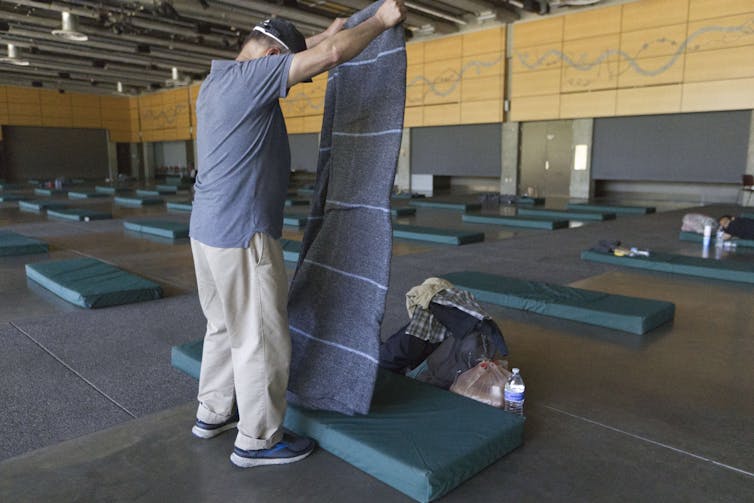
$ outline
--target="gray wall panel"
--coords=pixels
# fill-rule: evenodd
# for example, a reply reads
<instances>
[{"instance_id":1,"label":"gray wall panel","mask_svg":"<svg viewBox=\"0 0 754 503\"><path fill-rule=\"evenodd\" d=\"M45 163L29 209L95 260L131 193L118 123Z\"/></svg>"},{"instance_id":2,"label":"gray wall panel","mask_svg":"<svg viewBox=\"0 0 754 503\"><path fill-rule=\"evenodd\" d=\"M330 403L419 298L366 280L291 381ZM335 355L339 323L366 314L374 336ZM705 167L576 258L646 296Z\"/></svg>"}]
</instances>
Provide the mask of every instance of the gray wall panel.
<instances>
[{"instance_id":1,"label":"gray wall panel","mask_svg":"<svg viewBox=\"0 0 754 503\"><path fill-rule=\"evenodd\" d=\"M751 111L728 111L722 112L625 117L595 119L592 168L594 180L624 180L680 182L740 183L741 174L745 172L751 115Z\"/></svg>"},{"instance_id":2,"label":"gray wall panel","mask_svg":"<svg viewBox=\"0 0 754 503\"><path fill-rule=\"evenodd\" d=\"M319 150L319 135L314 132L309 134L293 134L289 135L289 141L291 153L291 169L294 171L299 171L316 172Z\"/></svg>"},{"instance_id":3,"label":"gray wall panel","mask_svg":"<svg viewBox=\"0 0 754 503\"><path fill-rule=\"evenodd\" d=\"M41 179L49 179L62 176L75 178L104 179L108 176L108 165L107 132L103 129L86 129L3 126L5 150L5 175L9 180L20 181L32 178Z\"/></svg>"},{"instance_id":4,"label":"gray wall panel","mask_svg":"<svg viewBox=\"0 0 754 503\"><path fill-rule=\"evenodd\" d=\"M425 174L449 176L465 176L500 177L501 170L502 134L502 124L491 124L413 128L411 134L411 174Z\"/></svg>"}]
</instances>

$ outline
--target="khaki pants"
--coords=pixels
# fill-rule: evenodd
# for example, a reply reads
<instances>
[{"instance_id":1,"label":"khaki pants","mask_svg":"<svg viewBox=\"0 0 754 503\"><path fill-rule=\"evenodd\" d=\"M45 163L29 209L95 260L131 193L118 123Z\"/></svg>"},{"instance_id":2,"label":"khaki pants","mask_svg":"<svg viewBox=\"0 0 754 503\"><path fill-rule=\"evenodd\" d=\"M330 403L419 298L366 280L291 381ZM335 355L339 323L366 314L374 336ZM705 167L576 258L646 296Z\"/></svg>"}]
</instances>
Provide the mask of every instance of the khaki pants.
<instances>
[{"instance_id":1,"label":"khaki pants","mask_svg":"<svg viewBox=\"0 0 754 503\"><path fill-rule=\"evenodd\" d=\"M232 415L235 401L240 417L235 445L243 450L271 448L282 438L282 423L286 408L286 391L289 374L291 347L287 315L287 280L280 243L266 234L258 233L252 237L249 248L214 248L191 239L200 302L207 321L199 383L197 419L209 423L222 423Z\"/></svg>"}]
</instances>

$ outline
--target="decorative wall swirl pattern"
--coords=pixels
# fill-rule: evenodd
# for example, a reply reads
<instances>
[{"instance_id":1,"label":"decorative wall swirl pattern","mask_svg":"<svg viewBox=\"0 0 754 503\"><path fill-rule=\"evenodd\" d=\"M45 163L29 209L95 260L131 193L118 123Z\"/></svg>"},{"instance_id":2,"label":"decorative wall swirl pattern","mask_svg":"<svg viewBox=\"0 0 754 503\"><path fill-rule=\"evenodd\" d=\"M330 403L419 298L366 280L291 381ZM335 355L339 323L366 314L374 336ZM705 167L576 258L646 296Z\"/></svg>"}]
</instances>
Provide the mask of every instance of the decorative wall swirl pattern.
<instances>
[{"instance_id":1,"label":"decorative wall swirl pattern","mask_svg":"<svg viewBox=\"0 0 754 503\"><path fill-rule=\"evenodd\" d=\"M143 129L167 129L177 127L179 118L183 117L187 117L188 111L188 104L183 104L179 103L171 106L165 106L159 109L151 108L146 108L141 110L141 117Z\"/></svg>"},{"instance_id":2,"label":"decorative wall swirl pattern","mask_svg":"<svg viewBox=\"0 0 754 503\"><path fill-rule=\"evenodd\" d=\"M725 37L732 35L736 38L746 37L754 35L754 17L740 25L731 27L721 26L706 26L697 30L680 43L664 37L651 41L646 42L636 54L631 55L622 50L616 49L608 49L592 60L586 61L586 56L582 55L575 59L560 50L549 49L531 63L529 59L529 53L525 51L516 51L516 56L519 62L530 70L537 70L544 66L549 66L561 59L569 68L583 72L590 71L596 67L606 64L609 71L616 76L630 68L642 75L649 76L655 76L664 72L674 65L684 53L704 49L702 44L692 45L696 38L711 33L719 33ZM677 47L674 52L663 65L656 68L644 68L638 60L643 52L658 44L668 45ZM610 65L609 59L613 56L617 56L626 63L619 72L618 65Z\"/></svg>"},{"instance_id":3,"label":"decorative wall swirl pattern","mask_svg":"<svg viewBox=\"0 0 754 503\"><path fill-rule=\"evenodd\" d=\"M500 64L503 58L501 56L493 60L487 61L472 60L464 65L459 72L452 69L447 69L439 76L431 80L423 75L418 76L407 83L407 88L421 84L426 84L425 94L432 93L441 97L445 97L453 93L458 87L467 72L476 71L476 75L480 75L483 68L490 68Z\"/></svg>"}]
</instances>

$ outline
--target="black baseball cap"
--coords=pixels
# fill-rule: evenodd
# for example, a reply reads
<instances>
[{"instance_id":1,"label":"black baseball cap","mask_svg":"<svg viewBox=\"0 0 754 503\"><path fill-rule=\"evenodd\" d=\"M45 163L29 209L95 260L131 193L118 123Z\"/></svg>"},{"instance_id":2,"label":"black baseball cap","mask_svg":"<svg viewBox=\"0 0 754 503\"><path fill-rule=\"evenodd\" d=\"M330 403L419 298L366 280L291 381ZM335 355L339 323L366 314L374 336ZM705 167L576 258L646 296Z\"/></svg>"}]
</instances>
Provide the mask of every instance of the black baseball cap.
<instances>
[{"instance_id":1,"label":"black baseball cap","mask_svg":"<svg viewBox=\"0 0 754 503\"><path fill-rule=\"evenodd\" d=\"M291 22L281 18L271 18L261 22L254 27L251 31L257 31L271 38L293 53L301 52L307 49L305 38Z\"/></svg>"}]
</instances>

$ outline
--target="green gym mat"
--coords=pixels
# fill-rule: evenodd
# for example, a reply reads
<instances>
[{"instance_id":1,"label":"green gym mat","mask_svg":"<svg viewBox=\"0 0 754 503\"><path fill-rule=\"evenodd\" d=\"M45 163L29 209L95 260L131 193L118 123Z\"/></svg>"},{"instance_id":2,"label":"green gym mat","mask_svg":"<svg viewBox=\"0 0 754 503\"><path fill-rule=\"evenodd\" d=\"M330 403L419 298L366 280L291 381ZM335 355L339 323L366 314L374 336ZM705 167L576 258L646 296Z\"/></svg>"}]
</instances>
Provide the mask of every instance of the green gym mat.
<instances>
[{"instance_id":1,"label":"green gym mat","mask_svg":"<svg viewBox=\"0 0 754 503\"><path fill-rule=\"evenodd\" d=\"M176 194L178 190L184 188L177 185L158 184L158 185L154 186L157 191L171 194Z\"/></svg>"},{"instance_id":2,"label":"green gym mat","mask_svg":"<svg viewBox=\"0 0 754 503\"><path fill-rule=\"evenodd\" d=\"M437 228L424 227L408 225L393 224L393 237L399 238L431 242L454 245L461 245L484 241L484 233L478 232L461 231Z\"/></svg>"},{"instance_id":3,"label":"green gym mat","mask_svg":"<svg viewBox=\"0 0 754 503\"><path fill-rule=\"evenodd\" d=\"M698 233L681 231L679 236L679 240L703 243L703 235ZM737 247L754 248L754 240L750 240L734 238L732 242L735 242ZM716 239L714 233L710 238L710 243L715 243Z\"/></svg>"},{"instance_id":4,"label":"green gym mat","mask_svg":"<svg viewBox=\"0 0 754 503\"><path fill-rule=\"evenodd\" d=\"M192 211L192 201L176 201L172 202L170 201L166 203L167 210L168 209L180 211L188 211L188 212Z\"/></svg>"},{"instance_id":5,"label":"green gym mat","mask_svg":"<svg viewBox=\"0 0 754 503\"><path fill-rule=\"evenodd\" d=\"M130 206L141 206L162 204L164 201L161 197L152 197L146 196L140 197L118 196L114 197L114 203L119 205Z\"/></svg>"},{"instance_id":6,"label":"green gym mat","mask_svg":"<svg viewBox=\"0 0 754 503\"><path fill-rule=\"evenodd\" d=\"M50 217L78 221L83 221L87 222L93 220L111 219L113 214L109 213L97 211L82 208L63 208L61 209L48 209L46 214Z\"/></svg>"},{"instance_id":7,"label":"green gym mat","mask_svg":"<svg viewBox=\"0 0 754 503\"><path fill-rule=\"evenodd\" d=\"M191 178L186 176L165 176L165 184L174 186L187 185L192 183Z\"/></svg>"},{"instance_id":8,"label":"green gym mat","mask_svg":"<svg viewBox=\"0 0 754 503\"><path fill-rule=\"evenodd\" d=\"M165 220L126 220L123 222L124 228L131 231L153 235L172 239L187 238L189 235L189 224L187 223Z\"/></svg>"},{"instance_id":9,"label":"green gym mat","mask_svg":"<svg viewBox=\"0 0 754 503\"><path fill-rule=\"evenodd\" d=\"M568 203L567 208L578 211L607 212L618 214L648 214L657 212L655 207L630 206L601 204L579 203Z\"/></svg>"},{"instance_id":10,"label":"green gym mat","mask_svg":"<svg viewBox=\"0 0 754 503\"><path fill-rule=\"evenodd\" d=\"M168 195L175 194L175 191L168 190L168 191L164 190L154 189L137 189L135 192L136 196L143 197L156 197L164 195Z\"/></svg>"},{"instance_id":11,"label":"green gym mat","mask_svg":"<svg viewBox=\"0 0 754 503\"><path fill-rule=\"evenodd\" d=\"M300 188L296 190L296 194L300 196L311 196L315 193L313 188Z\"/></svg>"},{"instance_id":12,"label":"green gym mat","mask_svg":"<svg viewBox=\"0 0 754 503\"><path fill-rule=\"evenodd\" d=\"M507 226L516 227L553 230L557 229L566 228L570 225L568 220L556 220L544 218L517 216L503 216L472 214L464 214L461 219L465 222Z\"/></svg>"},{"instance_id":13,"label":"green gym mat","mask_svg":"<svg viewBox=\"0 0 754 503\"><path fill-rule=\"evenodd\" d=\"M86 308L98 308L157 299L162 297L162 289L158 284L122 270L114 266L92 258L80 258L76 259L52 261L30 264L26 264L26 273L27 277L74 305Z\"/></svg>"},{"instance_id":14,"label":"green gym mat","mask_svg":"<svg viewBox=\"0 0 754 503\"><path fill-rule=\"evenodd\" d=\"M515 204L520 205L541 205L545 204L545 198L537 197L533 197L524 196L520 197L516 197Z\"/></svg>"},{"instance_id":15,"label":"green gym mat","mask_svg":"<svg viewBox=\"0 0 754 503\"><path fill-rule=\"evenodd\" d=\"M110 195L125 194L131 191L127 188L121 187L103 186L95 186L95 192Z\"/></svg>"},{"instance_id":16,"label":"green gym mat","mask_svg":"<svg viewBox=\"0 0 754 503\"><path fill-rule=\"evenodd\" d=\"M409 202L410 205L423 208L432 208L465 211L475 211L481 209L481 203L467 203L450 201L439 199L419 199L411 199Z\"/></svg>"},{"instance_id":17,"label":"green gym mat","mask_svg":"<svg viewBox=\"0 0 754 503\"><path fill-rule=\"evenodd\" d=\"M285 207L300 206L310 205L310 201L306 199L288 198L285 201Z\"/></svg>"},{"instance_id":18,"label":"green gym mat","mask_svg":"<svg viewBox=\"0 0 754 503\"><path fill-rule=\"evenodd\" d=\"M57 209L61 209L67 207L67 203L48 200L41 201L33 200L22 200L17 202L19 207L22 210L39 212L44 210Z\"/></svg>"},{"instance_id":19,"label":"green gym mat","mask_svg":"<svg viewBox=\"0 0 754 503\"><path fill-rule=\"evenodd\" d=\"M311 410L289 405L284 426L298 434L311 437L325 450L419 502L428 502L441 497L521 445L523 438L524 418L409 378L384 371L379 371L369 414L349 416L333 412ZM171 348L171 365L198 379L202 345L200 341Z\"/></svg>"},{"instance_id":20,"label":"green gym mat","mask_svg":"<svg viewBox=\"0 0 754 503\"><path fill-rule=\"evenodd\" d=\"M285 261L292 262L298 262L302 243L299 241L285 239L281 239L280 241L283 251L283 256Z\"/></svg>"},{"instance_id":21,"label":"green gym mat","mask_svg":"<svg viewBox=\"0 0 754 503\"><path fill-rule=\"evenodd\" d=\"M581 259L586 260L600 262L609 264L669 273L754 284L754 262L749 262L726 260L717 260L664 253L652 252L651 257L619 257L609 253L603 253L590 250L581 252Z\"/></svg>"},{"instance_id":22,"label":"green gym mat","mask_svg":"<svg viewBox=\"0 0 754 503\"><path fill-rule=\"evenodd\" d=\"M109 197L109 194L98 192L87 192L75 191L71 191L67 193L69 199L81 199L102 198Z\"/></svg>"},{"instance_id":23,"label":"green gym mat","mask_svg":"<svg viewBox=\"0 0 754 503\"><path fill-rule=\"evenodd\" d=\"M395 217L410 216L415 214L416 212L416 208L402 207L400 208L391 208L391 215Z\"/></svg>"},{"instance_id":24,"label":"green gym mat","mask_svg":"<svg viewBox=\"0 0 754 503\"><path fill-rule=\"evenodd\" d=\"M34 195L45 196L63 195L68 194L66 190L59 189L39 188L34 188Z\"/></svg>"},{"instance_id":25,"label":"green gym mat","mask_svg":"<svg viewBox=\"0 0 754 503\"><path fill-rule=\"evenodd\" d=\"M11 231L4 231L0 230L0 256L8 256L23 255L41 253L48 253L48 245L41 241L21 235Z\"/></svg>"},{"instance_id":26,"label":"green gym mat","mask_svg":"<svg viewBox=\"0 0 754 503\"><path fill-rule=\"evenodd\" d=\"M754 219L754 213L745 213L745 212L740 214L740 217Z\"/></svg>"},{"instance_id":27,"label":"green gym mat","mask_svg":"<svg viewBox=\"0 0 754 503\"><path fill-rule=\"evenodd\" d=\"M556 218L579 221L599 221L612 220L616 218L616 213L593 212L543 209L519 208L516 215L523 216L530 216L546 218Z\"/></svg>"},{"instance_id":28,"label":"green gym mat","mask_svg":"<svg viewBox=\"0 0 754 503\"><path fill-rule=\"evenodd\" d=\"M284 214L283 220L283 224L287 226L291 226L300 228L305 226L309 218L305 215Z\"/></svg>"},{"instance_id":29,"label":"green gym mat","mask_svg":"<svg viewBox=\"0 0 754 503\"><path fill-rule=\"evenodd\" d=\"M441 276L455 285L471 292L480 301L520 310L529 311L544 315L623 331L641 335L665 323L673 320L675 308L673 303L657 300L611 294L542 282L524 280L473 271L463 271L446 274Z\"/></svg>"},{"instance_id":30,"label":"green gym mat","mask_svg":"<svg viewBox=\"0 0 754 503\"><path fill-rule=\"evenodd\" d=\"M26 188L23 185L14 183L0 182L0 190L14 190Z\"/></svg>"},{"instance_id":31,"label":"green gym mat","mask_svg":"<svg viewBox=\"0 0 754 503\"><path fill-rule=\"evenodd\" d=\"M0 202L11 202L20 201L24 199L24 196L16 194L0 194Z\"/></svg>"}]
</instances>

